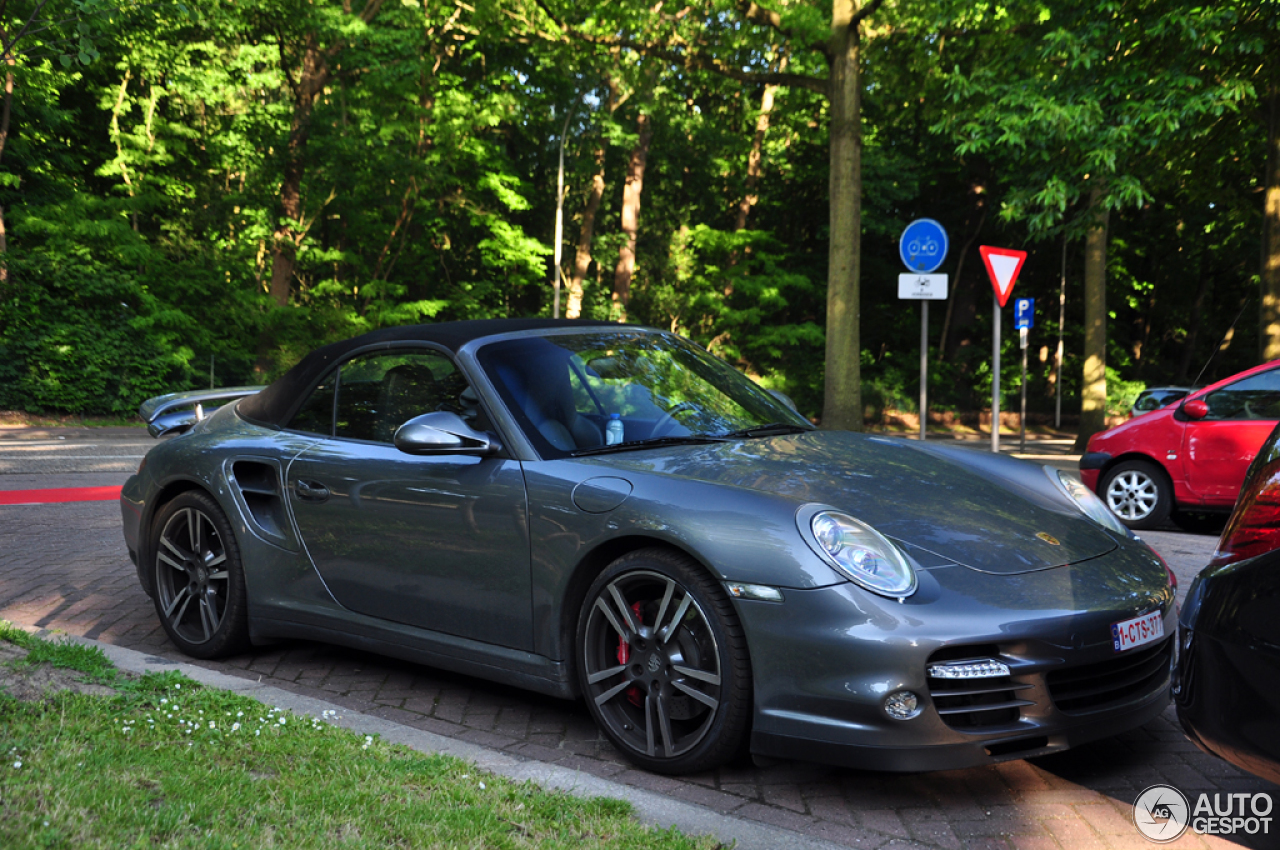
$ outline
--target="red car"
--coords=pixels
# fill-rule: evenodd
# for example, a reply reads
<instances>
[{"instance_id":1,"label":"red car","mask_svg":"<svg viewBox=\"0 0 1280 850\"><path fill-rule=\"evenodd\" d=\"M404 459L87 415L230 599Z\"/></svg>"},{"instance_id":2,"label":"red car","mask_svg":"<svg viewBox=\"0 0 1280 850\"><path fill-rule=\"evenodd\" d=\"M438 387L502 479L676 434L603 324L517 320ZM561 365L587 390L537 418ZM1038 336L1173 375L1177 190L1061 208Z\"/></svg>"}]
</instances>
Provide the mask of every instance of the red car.
<instances>
[{"instance_id":1,"label":"red car","mask_svg":"<svg viewBox=\"0 0 1280 850\"><path fill-rule=\"evenodd\" d=\"M1082 483L1096 492L1125 525L1136 530L1158 527L1171 513L1229 511L1234 505L1249 465L1280 418L1280 359L1252 368L1188 395L1182 402L1147 413L1091 438L1079 464Z\"/></svg>"}]
</instances>

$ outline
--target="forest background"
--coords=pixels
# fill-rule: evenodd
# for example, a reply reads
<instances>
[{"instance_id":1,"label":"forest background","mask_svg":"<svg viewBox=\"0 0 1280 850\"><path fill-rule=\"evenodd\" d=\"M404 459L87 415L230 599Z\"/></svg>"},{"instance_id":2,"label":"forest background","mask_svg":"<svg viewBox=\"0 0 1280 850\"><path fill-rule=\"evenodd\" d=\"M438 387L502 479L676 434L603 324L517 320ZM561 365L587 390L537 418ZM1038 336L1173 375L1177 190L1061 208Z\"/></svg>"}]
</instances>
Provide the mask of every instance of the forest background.
<instances>
[{"instance_id":1,"label":"forest background","mask_svg":"<svg viewBox=\"0 0 1280 850\"><path fill-rule=\"evenodd\" d=\"M1019 247L1030 252L1013 294L1037 299L1028 377L1029 410L1054 410L1058 330L1065 337L1061 408L1095 431L1105 409L1120 413L1142 385L1205 383L1280 354L1280 3L1172 0L869 0L476 0L158 0L0 0L4 95L0 124L0 410L129 415L145 397L185 388L266 382L317 345L390 324L510 316L617 318L685 333L829 426L857 428L918 405L920 302L898 300L898 236L910 220L929 216L949 231L949 298L929 311L930 409L963 413L991 407L992 293L977 246ZM1004 312L1003 408L1015 407L1022 382L1010 308ZM557 194L563 199L562 237L557 241Z\"/></svg>"}]
</instances>

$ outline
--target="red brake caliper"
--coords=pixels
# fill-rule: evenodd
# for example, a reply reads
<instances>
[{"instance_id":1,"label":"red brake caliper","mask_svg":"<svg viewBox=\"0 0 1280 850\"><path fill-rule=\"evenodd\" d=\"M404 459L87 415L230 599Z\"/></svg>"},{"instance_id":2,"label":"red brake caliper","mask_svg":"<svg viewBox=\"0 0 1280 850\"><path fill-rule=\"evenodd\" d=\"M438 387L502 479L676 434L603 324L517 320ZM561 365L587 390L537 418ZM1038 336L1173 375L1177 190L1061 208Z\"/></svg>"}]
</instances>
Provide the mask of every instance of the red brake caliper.
<instances>
[{"instance_id":1,"label":"red brake caliper","mask_svg":"<svg viewBox=\"0 0 1280 850\"><path fill-rule=\"evenodd\" d=\"M630 646L623 637L619 635L617 656L619 664L626 666L630 656ZM637 707L641 707L641 690L636 686L626 689L626 695L629 701ZM641 603L636 601L631 607L636 616L636 622L642 624Z\"/></svg>"}]
</instances>

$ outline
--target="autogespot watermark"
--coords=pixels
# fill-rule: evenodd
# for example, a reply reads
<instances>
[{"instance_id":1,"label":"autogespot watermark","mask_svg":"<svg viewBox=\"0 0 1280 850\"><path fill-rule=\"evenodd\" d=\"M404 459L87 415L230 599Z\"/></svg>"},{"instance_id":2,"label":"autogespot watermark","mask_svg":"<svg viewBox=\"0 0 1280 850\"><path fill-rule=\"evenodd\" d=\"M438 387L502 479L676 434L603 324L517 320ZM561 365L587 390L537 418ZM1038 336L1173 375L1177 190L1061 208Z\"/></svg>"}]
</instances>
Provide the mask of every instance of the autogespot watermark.
<instances>
[{"instance_id":1,"label":"autogespot watermark","mask_svg":"<svg viewBox=\"0 0 1280 850\"><path fill-rule=\"evenodd\" d=\"M1178 839L1189 829L1200 835L1230 836L1235 835L1271 835L1273 800L1269 793L1200 793L1193 804L1180 790L1168 785L1154 785L1144 790L1134 802L1133 821L1143 836L1156 843L1167 843Z\"/></svg>"}]
</instances>

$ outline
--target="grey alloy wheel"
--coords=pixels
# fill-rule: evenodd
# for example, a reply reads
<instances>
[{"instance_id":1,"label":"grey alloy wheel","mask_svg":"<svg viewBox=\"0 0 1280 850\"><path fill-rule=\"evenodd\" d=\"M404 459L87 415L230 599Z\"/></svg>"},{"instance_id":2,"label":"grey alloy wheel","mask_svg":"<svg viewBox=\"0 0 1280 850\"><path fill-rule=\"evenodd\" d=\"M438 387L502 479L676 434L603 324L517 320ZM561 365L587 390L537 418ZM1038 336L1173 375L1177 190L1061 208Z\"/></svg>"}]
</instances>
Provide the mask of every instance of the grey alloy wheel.
<instances>
[{"instance_id":1,"label":"grey alloy wheel","mask_svg":"<svg viewBox=\"0 0 1280 850\"><path fill-rule=\"evenodd\" d=\"M154 604L166 633L184 653L201 658L213 658L240 652L249 646L243 572L234 535L226 518L213 500L202 492L190 491L179 496L160 510L154 522L150 551L153 562Z\"/></svg>"},{"instance_id":2,"label":"grey alloy wheel","mask_svg":"<svg viewBox=\"0 0 1280 850\"><path fill-rule=\"evenodd\" d=\"M608 737L628 758L647 769L665 773L693 772L715 766L734 756L742 744L749 720L750 674L744 639L730 603L720 587L698 565L675 553L649 549L620 558L596 579L588 593L581 612L578 637L580 685L593 715Z\"/></svg>"}]
</instances>

